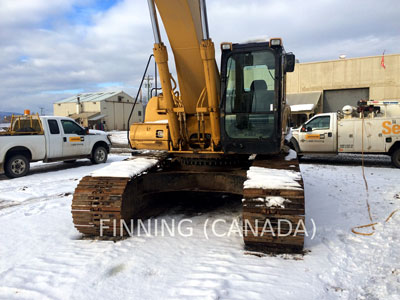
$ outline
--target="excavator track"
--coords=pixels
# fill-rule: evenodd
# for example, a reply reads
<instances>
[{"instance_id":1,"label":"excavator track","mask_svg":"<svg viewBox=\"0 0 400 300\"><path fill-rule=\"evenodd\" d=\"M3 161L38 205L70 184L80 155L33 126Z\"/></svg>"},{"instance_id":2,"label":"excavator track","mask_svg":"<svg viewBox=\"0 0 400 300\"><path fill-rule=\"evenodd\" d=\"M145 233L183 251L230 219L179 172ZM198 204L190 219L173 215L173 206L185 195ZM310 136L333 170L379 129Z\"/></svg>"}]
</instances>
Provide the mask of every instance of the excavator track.
<instances>
[{"instance_id":1,"label":"excavator track","mask_svg":"<svg viewBox=\"0 0 400 300\"><path fill-rule=\"evenodd\" d=\"M101 220L116 220L117 224L120 224L120 220L123 219L122 203L128 201L127 188L129 182L130 182L129 178L97 177L86 176L79 183L75 191L72 202L72 215L74 224L78 231L86 235L98 236L103 235L108 236L114 234L114 229L103 228L102 233L100 229L100 224Z\"/></svg>"},{"instance_id":2,"label":"excavator track","mask_svg":"<svg viewBox=\"0 0 400 300\"><path fill-rule=\"evenodd\" d=\"M140 184L142 175L155 169L165 160L166 156L154 155L156 156L149 156L139 157L143 159L150 159L152 162L147 169L142 169L139 173L132 176L117 177L107 176L87 176L81 179L74 193L71 208L72 216L75 227L79 232L87 236L100 236L119 237L128 234L124 227L121 230L121 220L125 221L128 226L130 221L136 218L147 218L158 213L157 206L151 199L143 199L142 190ZM118 171L118 165L114 171Z\"/></svg>"},{"instance_id":3,"label":"excavator track","mask_svg":"<svg viewBox=\"0 0 400 300\"><path fill-rule=\"evenodd\" d=\"M166 209L162 202L157 202L156 195L175 191L231 193L243 196L243 237L246 250L268 253L299 253L303 251L304 237L304 193L303 184L297 160L285 160L285 155L277 157L267 158L257 157L252 163L248 162L240 168L224 166L223 171L218 167L206 166L200 169L189 167L177 160L175 164L166 163L166 157L158 158L158 165L162 165L163 169L153 166L132 177L87 176L82 179L75 190L72 202L72 214L74 225L80 233L89 236L101 236L118 237L127 235L125 228L121 224L121 219L129 226L130 220L145 219L159 214ZM254 173L261 172L254 178ZM256 178L256 186L252 183Z\"/></svg>"},{"instance_id":4,"label":"excavator track","mask_svg":"<svg viewBox=\"0 0 400 300\"><path fill-rule=\"evenodd\" d=\"M297 159L291 160L285 160L285 156L281 155L279 158L261 159L256 159L248 171L248 180L244 183L243 198L243 238L246 250L268 253L302 253L304 244L305 222L304 186ZM255 179L257 182L252 184L252 172L259 173L259 177Z\"/></svg>"}]
</instances>

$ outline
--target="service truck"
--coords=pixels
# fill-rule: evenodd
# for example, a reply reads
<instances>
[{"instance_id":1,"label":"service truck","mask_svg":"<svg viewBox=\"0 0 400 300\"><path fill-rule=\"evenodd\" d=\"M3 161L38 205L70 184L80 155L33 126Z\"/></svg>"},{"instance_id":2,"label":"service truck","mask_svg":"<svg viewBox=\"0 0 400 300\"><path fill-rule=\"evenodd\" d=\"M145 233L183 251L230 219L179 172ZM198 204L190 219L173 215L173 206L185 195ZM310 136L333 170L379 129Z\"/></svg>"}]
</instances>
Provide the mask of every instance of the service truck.
<instances>
[{"instance_id":1,"label":"service truck","mask_svg":"<svg viewBox=\"0 0 400 300\"><path fill-rule=\"evenodd\" d=\"M13 117L10 127L7 131L0 133L0 174L5 173L7 177L14 178L24 176L29 172L30 162L40 161L47 162L62 161L69 162L73 162L77 159L88 158L94 163L105 163L111 146L110 138L105 132L88 130L82 127L72 119L67 117L30 115L28 111L28 114L21 116Z\"/></svg>"},{"instance_id":2,"label":"service truck","mask_svg":"<svg viewBox=\"0 0 400 300\"><path fill-rule=\"evenodd\" d=\"M398 101L358 101L358 108L346 105L341 112L333 113L322 113L315 116L298 128L292 130L292 137L290 141L291 147L297 152L300 157L304 154L323 154L354 153L383 154L391 156L393 165L400 168L400 105Z\"/></svg>"}]
</instances>

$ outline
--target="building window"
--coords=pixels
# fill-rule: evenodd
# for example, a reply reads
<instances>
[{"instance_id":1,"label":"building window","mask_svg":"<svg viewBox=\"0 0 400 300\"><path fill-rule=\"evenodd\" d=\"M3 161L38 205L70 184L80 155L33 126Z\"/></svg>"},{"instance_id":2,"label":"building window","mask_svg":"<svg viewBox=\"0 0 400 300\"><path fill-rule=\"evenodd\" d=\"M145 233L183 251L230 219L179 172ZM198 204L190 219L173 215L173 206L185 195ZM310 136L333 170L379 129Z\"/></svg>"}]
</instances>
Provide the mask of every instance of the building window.
<instances>
[{"instance_id":1,"label":"building window","mask_svg":"<svg viewBox=\"0 0 400 300\"><path fill-rule=\"evenodd\" d=\"M121 96L118 96L118 102L122 102L123 98L125 97Z\"/></svg>"},{"instance_id":2,"label":"building window","mask_svg":"<svg viewBox=\"0 0 400 300\"><path fill-rule=\"evenodd\" d=\"M142 115L142 111L138 111L138 116L141 116Z\"/></svg>"},{"instance_id":3,"label":"building window","mask_svg":"<svg viewBox=\"0 0 400 300\"><path fill-rule=\"evenodd\" d=\"M61 106L61 104L58 104L58 106Z\"/></svg>"}]
</instances>

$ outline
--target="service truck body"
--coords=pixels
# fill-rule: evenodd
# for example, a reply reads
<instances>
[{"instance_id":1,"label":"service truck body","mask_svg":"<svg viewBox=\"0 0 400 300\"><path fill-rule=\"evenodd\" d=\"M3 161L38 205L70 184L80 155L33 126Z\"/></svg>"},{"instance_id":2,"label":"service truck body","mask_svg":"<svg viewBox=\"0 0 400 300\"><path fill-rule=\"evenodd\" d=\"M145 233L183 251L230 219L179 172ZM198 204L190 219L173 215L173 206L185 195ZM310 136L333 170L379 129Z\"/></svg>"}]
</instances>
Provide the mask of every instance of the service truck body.
<instances>
[{"instance_id":1,"label":"service truck body","mask_svg":"<svg viewBox=\"0 0 400 300\"><path fill-rule=\"evenodd\" d=\"M353 111L346 114L330 113L324 113L316 115L300 127L292 130L292 136L291 144L299 155L306 154L327 154L350 153L384 154L393 156L400 147L400 105L392 104L380 105L380 113L374 112L364 114Z\"/></svg>"},{"instance_id":2,"label":"service truck body","mask_svg":"<svg viewBox=\"0 0 400 300\"><path fill-rule=\"evenodd\" d=\"M26 157L29 162L42 161L46 162L61 161L69 161L81 158L89 158L93 160L94 156L94 150L101 146L109 152L111 145L110 140L105 132L95 131L88 131L83 128L72 119L67 117L45 116L40 116L41 130L39 133L5 134L0 135L0 174L5 172L7 175L7 163L11 157L18 155L22 155ZM19 176L10 176L14 178Z\"/></svg>"}]
</instances>

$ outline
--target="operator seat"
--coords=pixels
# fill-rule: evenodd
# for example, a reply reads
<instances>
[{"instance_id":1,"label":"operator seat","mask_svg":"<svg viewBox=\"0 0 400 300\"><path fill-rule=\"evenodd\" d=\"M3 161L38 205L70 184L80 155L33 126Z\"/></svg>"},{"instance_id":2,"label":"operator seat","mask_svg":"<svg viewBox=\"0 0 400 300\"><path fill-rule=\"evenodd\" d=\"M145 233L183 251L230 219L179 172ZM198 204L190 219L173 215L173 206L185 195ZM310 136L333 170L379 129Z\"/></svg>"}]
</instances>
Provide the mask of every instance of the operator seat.
<instances>
[{"instance_id":1,"label":"operator seat","mask_svg":"<svg viewBox=\"0 0 400 300\"><path fill-rule=\"evenodd\" d=\"M267 112L271 111L271 106L274 102L274 91L268 91L267 83L263 80L254 80L251 84L250 89L252 93L252 112Z\"/></svg>"}]
</instances>

